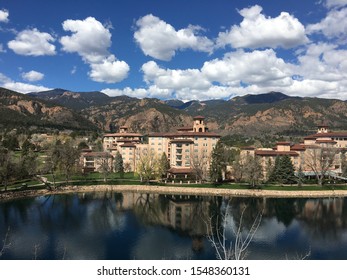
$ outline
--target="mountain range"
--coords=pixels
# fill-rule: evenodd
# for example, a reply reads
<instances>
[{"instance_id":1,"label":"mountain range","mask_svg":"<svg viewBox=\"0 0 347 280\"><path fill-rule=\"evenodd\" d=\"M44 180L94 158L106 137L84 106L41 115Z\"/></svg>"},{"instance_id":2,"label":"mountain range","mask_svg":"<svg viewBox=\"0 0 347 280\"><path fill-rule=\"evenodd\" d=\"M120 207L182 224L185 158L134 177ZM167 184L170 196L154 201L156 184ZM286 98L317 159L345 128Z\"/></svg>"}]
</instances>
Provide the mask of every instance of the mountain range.
<instances>
[{"instance_id":1,"label":"mountain range","mask_svg":"<svg viewBox=\"0 0 347 280\"><path fill-rule=\"evenodd\" d=\"M147 98L141 99L125 96L111 97L101 92L72 92L68 90L58 89L42 92L30 93L26 95L0 88L0 126L17 125L54 127L108 131L117 131L120 126L126 125L133 131L137 131L142 133L174 131L178 126L191 126L193 117L197 115L203 115L210 129L223 135L234 134L243 134L249 136L272 134L287 134L304 135L315 130L316 126L323 123L329 125L335 130L347 130L347 103L341 100L304 97L292 97L279 92L273 92L255 95L247 95L226 100L191 101L185 102L178 100L161 100L154 98Z\"/></svg>"}]
</instances>

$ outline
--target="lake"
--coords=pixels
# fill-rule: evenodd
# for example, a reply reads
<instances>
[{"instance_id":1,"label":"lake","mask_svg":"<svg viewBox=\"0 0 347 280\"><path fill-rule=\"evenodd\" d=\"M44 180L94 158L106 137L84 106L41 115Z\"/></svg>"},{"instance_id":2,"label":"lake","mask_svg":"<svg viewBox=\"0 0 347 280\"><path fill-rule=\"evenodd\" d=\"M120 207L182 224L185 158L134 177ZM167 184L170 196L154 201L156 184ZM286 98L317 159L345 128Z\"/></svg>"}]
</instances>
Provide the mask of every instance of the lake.
<instances>
[{"instance_id":1,"label":"lake","mask_svg":"<svg viewBox=\"0 0 347 280\"><path fill-rule=\"evenodd\" d=\"M2 242L7 235L7 245L0 259L48 259L52 260L73 259L83 260L150 259L216 259L216 248L211 241L214 237L215 242L218 236L226 238L226 244L235 244L235 240L245 240L249 233L254 234L242 257L246 259L334 259L347 259L347 198L307 199L249 198L204 196L137 194L139 193L91 192L86 193L55 195L23 199L0 203L0 251L3 246Z\"/></svg>"}]
</instances>

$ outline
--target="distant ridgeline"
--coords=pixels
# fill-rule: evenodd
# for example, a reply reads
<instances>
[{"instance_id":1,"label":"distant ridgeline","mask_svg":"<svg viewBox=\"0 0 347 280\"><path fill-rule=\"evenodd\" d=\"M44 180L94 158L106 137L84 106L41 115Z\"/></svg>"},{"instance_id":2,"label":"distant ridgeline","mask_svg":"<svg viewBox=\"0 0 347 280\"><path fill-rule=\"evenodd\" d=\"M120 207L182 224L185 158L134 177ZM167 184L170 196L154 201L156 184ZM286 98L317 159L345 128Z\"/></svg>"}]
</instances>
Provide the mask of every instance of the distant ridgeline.
<instances>
[{"instance_id":1,"label":"distant ridgeline","mask_svg":"<svg viewBox=\"0 0 347 280\"><path fill-rule=\"evenodd\" d=\"M279 135L292 135L303 136L314 131L316 126L323 121L336 130L347 130L347 103L341 100L331 99L291 97L279 92L273 92L256 95L248 95L227 100L192 101L168 100L164 101L153 98L140 99L124 96L111 97L101 92L73 92L62 89L55 89L50 91L22 94L2 88L0 88L0 127L5 128L23 126L36 126L40 127L65 128L76 130L100 130L106 132L117 132L121 126L126 126L133 131L137 131L143 134L151 132L173 132L178 127L190 125L193 120L193 116L202 115L208 119L210 128L222 135L236 134L244 136Z\"/></svg>"}]
</instances>

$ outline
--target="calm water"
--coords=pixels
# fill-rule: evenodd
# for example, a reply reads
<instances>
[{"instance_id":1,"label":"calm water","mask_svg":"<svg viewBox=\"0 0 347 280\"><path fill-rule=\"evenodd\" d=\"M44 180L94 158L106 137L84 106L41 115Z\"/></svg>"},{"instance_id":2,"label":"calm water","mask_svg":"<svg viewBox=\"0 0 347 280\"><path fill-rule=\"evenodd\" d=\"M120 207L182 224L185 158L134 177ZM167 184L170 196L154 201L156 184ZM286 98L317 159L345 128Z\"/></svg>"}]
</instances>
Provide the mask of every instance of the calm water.
<instances>
[{"instance_id":1,"label":"calm water","mask_svg":"<svg viewBox=\"0 0 347 280\"><path fill-rule=\"evenodd\" d=\"M8 240L11 244L0 258L5 259L182 259L216 259L216 252L207 238L206 234L216 234L216 229L225 228L225 236L232 242L235 238L235 232L241 224L242 236L246 236L258 213L263 213L262 219L253 239L247 250L247 259L300 259L310 251L309 259L347 259L347 202L346 198L324 199L265 199L182 196L172 196L125 193L100 192L96 193L57 195L18 200L10 202L0 203L0 251L2 247L2 241L8 231ZM246 208L241 220L241 213ZM208 225L213 229L208 231Z\"/></svg>"}]
</instances>

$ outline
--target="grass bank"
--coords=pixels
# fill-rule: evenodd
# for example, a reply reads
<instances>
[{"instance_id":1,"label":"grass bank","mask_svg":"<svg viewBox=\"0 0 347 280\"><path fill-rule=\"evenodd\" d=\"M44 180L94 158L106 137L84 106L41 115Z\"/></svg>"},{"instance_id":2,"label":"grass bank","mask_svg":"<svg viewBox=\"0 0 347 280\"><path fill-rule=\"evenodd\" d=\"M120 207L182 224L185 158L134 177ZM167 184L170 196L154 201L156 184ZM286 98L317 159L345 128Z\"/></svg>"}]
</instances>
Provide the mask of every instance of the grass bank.
<instances>
[{"instance_id":1,"label":"grass bank","mask_svg":"<svg viewBox=\"0 0 347 280\"><path fill-rule=\"evenodd\" d=\"M162 184L155 182L148 184L142 183L136 180L122 179L116 179L105 182L96 179L92 180L71 182L68 186L64 183L58 183L56 188L47 189L44 184L38 185L29 185L25 187L13 188L6 192L0 192L0 200L9 200L17 198L56 194L78 192L88 192L103 191L151 193L161 194L190 195L206 195L229 196L256 197L304 197L308 198L313 197L343 197L347 196L347 185L332 185L320 187L313 185L305 185L301 187L295 186L286 186L264 185L259 188L251 188L247 185L241 184L222 184L218 185L210 184Z\"/></svg>"}]
</instances>

